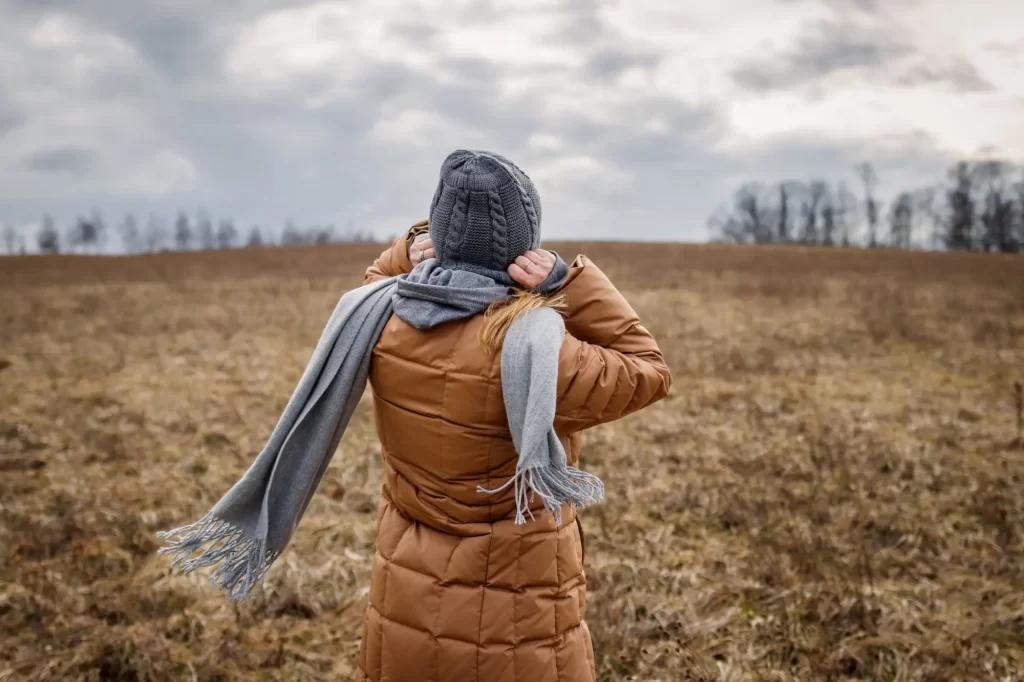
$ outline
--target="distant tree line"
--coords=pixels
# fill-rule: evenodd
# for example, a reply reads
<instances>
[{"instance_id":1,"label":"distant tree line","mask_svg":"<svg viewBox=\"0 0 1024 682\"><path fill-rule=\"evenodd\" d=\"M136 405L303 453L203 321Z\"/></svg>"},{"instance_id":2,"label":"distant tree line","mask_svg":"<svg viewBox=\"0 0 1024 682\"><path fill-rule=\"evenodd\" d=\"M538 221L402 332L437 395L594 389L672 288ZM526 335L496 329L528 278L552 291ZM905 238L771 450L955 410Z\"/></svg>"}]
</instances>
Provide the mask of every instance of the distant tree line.
<instances>
[{"instance_id":1,"label":"distant tree line","mask_svg":"<svg viewBox=\"0 0 1024 682\"><path fill-rule=\"evenodd\" d=\"M900 192L886 203L877 196L878 177L870 163L855 167L859 182L856 193L843 182L833 185L821 180L789 180L770 185L755 182L742 185L728 202L709 219L708 227L715 241L746 244L788 244L912 248L1011 253L1024 252L1024 168L1003 161L985 160L959 162L948 171L946 182Z\"/></svg>"},{"instance_id":2,"label":"distant tree line","mask_svg":"<svg viewBox=\"0 0 1024 682\"><path fill-rule=\"evenodd\" d=\"M133 213L126 214L116 226L122 251L129 254L149 253L174 250L179 251L285 246L339 242L372 242L377 240L371 232L356 229L350 226L340 231L330 224L301 227L291 220L286 223L276 239L273 233L265 232L257 225L252 225L244 236L230 217L215 221L203 210L192 216L181 210L170 224L152 214L142 226ZM38 252L47 254L70 253L99 253L111 237L109 226L97 210L88 216L80 217L62 228L48 215L43 217L35 236ZM12 225L6 225L0 233L7 254L26 253L25 239Z\"/></svg>"}]
</instances>

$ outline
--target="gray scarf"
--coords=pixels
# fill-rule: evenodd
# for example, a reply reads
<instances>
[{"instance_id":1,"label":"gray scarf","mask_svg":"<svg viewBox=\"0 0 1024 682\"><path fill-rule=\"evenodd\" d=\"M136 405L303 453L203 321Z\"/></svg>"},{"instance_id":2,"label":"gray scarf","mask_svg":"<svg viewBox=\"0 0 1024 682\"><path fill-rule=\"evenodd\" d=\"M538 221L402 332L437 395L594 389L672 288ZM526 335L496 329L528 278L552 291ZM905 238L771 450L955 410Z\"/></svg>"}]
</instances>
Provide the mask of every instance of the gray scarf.
<instances>
[{"instance_id":1,"label":"gray scarf","mask_svg":"<svg viewBox=\"0 0 1024 682\"><path fill-rule=\"evenodd\" d=\"M510 296L510 282L460 270L448 270L431 260L420 264L412 273L359 287L343 295L331 316L307 367L267 443L243 476L198 522L157 534L168 542L159 552L170 554L185 573L220 563L210 580L234 602L261 588L264 575L288 543L323 476L365 388L373 348L392 313L417 328L424 329L480 313L492 303ZM565 330L561 314L544 306L520 316L509 328L501 352L501 385L510 431L519 457L515 476L496 490L477 489L482 493L497 493L514 486L517 511L514 523L523 524L534 517L529 507L531 495L538 496L560 526L562 504L590 505L603 499L603 485L598 478L567 465L566 454L554 430L558 361ZM560 257L551 278L563 279L567 269Z\"/></svg>"}]
</instances>

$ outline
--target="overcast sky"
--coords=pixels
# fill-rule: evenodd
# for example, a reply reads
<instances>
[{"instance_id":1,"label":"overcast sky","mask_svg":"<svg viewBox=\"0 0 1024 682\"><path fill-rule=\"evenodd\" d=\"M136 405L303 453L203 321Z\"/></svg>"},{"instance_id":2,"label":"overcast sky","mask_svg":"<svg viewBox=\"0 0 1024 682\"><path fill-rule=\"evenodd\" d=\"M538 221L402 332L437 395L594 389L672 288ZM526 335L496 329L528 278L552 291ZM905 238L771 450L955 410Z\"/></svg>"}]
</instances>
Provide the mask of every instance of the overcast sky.
<instances>
[{"instance_id":1,"label":"overcast sky","mask_svg":"<svg viewBox=\"0 0 1024 682\"><path fill-rule=\"evenodd\" d=\"M63 221L98 208L114 223L125 210L171 217L178 207L234 217L244 232L253 222L277 230L287 218L396 233L426 214L441 160L459 146L505 153L533 177L542 196L546 237L703 240L707 216L744 180L849 176L854 163L871 159L879 171L882 192L939 179L951 159L993 150L1010 159L1024 159L1024 3L1019 0L717 0L711 3L658 0L328 0L313 3L260 0L0 0L0 222L30 223L46 211Z\"/></svg>"}]
</instances>

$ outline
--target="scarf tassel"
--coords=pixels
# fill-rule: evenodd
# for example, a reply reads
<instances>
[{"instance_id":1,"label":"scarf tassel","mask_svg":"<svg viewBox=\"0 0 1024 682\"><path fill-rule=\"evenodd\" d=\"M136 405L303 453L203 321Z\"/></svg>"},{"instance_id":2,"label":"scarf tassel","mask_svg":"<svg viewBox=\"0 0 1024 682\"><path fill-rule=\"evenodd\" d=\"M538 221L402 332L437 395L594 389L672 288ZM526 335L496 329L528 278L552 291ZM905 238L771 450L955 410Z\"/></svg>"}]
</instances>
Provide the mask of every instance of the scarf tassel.
<instances>
[{"instance_id":1,"label":"scarf tassel","mask_svg":"<svg viewBox=\"0 0 1024 682\"><path fill-rule=\"evenodd\" d=\"M256 587L262 588L263 578L270 566L277 557L277 553L267 552L265 539L252 537L234 525L210 514L197 522L171 530L159 532L158 537L168 540L168 544L157 551L161 554L170 554L173 559L171 566L180 566L183 574L191 574L195 569L222 563L211 576L211 582L226 593L228 599L233 602L240 601ZM208 543L214 543L194 558L189 557ZM251 596L258 596L258 591Z\"/></svg>"},{"instance_id":2,"label":"scarf tassel","mask_svg":"<svg viewBox=\"0 0 1024 682\"><path fill-rule=\"evenodd\" d=\"M501 493L513 485L516 502L515 525L524 525L528 517L532 522L535 518L529 504L538 496L542 499L545 509L552 514L558 527L562 525L562 505L571 504L581 508L601 502L604 496L604 484L597 476L582 471L575 467L540 466L526 469L520 467L514 476L498 488L492 490L479 485L478 492L489 494Z\"/></svg>"}]
</instances>

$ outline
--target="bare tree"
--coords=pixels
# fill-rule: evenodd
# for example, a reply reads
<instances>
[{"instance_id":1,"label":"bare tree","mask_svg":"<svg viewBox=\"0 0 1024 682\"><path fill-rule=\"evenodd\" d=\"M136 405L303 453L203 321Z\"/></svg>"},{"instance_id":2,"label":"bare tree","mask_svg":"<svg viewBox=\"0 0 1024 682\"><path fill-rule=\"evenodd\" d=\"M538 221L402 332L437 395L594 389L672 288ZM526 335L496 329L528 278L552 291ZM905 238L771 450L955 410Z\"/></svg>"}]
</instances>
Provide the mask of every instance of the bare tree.
<instances>
[{"instance_id":1,"label":"bare tree","mask_svg":"<svg viewBox=\"0 0 1024 682\"><path fill-rule=\"evenodd\" d=\"M151 253L161 250L166 246L168 234L167 228L159 218L151 215L147 222L145 233L145 243L147 251Z\"/></svg>"},{"instance_id":2,"label":"bare tree","mask_svg":"<svg viewBox=\"0 0 1024 682\"><path fill-rule=\"evenodd\" d=\"M865 162L856 166L856 171L861 180L864 191L864 203L867 226L867 245L872 248L878 245L877 235L880 207L874 193L878 182L877 174L871 164Z\"/></svg>"},{"instance_id":3,"label":"bare tree","mask_svg":"<svg viewBox=\"0 0 1024 682\"><path fill-rule=\"evenodd\" d=\"M742 244L761 244L774 242L774 231L771 225L772 214L770 203L765 197L764 187L758 183L746 183L734 195L730 203L720 208L709 220L709 227L721 240Z\"/></svg>"},{"instance_id":4,"label":"bare tree","mask_svg":"<svg viewBox=\"0 0 1024 682\"><path fill-rule=\"evenodd\" d=\"M913 223L913 199L910 192L903 191L899 194L892 204L889 214L889 245L898 248L910 248L912 239Z\"/></svg>"},{"instance_id":5,"label":"bare tree","mask_svg":"<svg viewBox=\"0 0 1024 682\"><path fill-rule=\"evenodd\" d=\"M780 182L778 188L778 207L776 229L776 233L780 242L785 243L789 242L791 238L790 221L790 203L792 183L784 182Z\"/></svg>"},{"instance_id":6,"label":"bare tree","mask_svg":"<svg viewBox=\"0 0 1024 682\"><path fill-rule=\"evenodd\" d=\"M935 200L938 193L936 187L921 187L912 193L914 209L913 232L912 242L926 248L936 249L941 247L942 219L941 212L936 205Z\"/></svg>"},{"instance_id":7,"label":"bare tree","mask_svg":"<svg viewBox=\"0 0 1024 682\"><path fill-rule=\"evenodd\" d=\"M968 162L960 162L949 172L953 185L946 193L948 212L945 241L945 246L952 250L970 250L974 248L974 227L976 210L973 196L973 176Z\"/></svg>"},{"instance_id":8,"label":"bare tree","mask_svg":"<svg viewBox=\"0 0 1024 682\"><path fill-rule=\"evenodd\" d=\"M85 218L78 217L73 224L70 224L66 229L64 237L64 244L68 252L75 252L83 246L86 238L84 234L87 230Z\"/></svg>"},{"instance_id":9,"label":"bare tree","mask_svg":"<svg viewBox=\"0 0 1024 682\"><path fill-rule=\"evenodd\" d=\"M264 246L264 243L262 235L258 226L254 225L250 230L246 245L247 247L256 248Z\"/></svg>"},{"instance_id":10,"label":"bare tree","mask_svg":"<svg viewBox=\"0 0 1024 682\"><path fill-rule=\"evenodd\" d=\"M985 251L995 251L1007 253L1017 252L1021 247L1016 238L1015 222L1016 204L1010 181L1011 166L1003 161L986 161L977 163L973 170L979 195L981 232L979 236L980 248Z\"/></svg>"},{"instance_id":11,"label":"bare tree","mask_svg":"<svg viewBox=\"0 0 1024 682\"><path fill-rule=\"evenodd\" d=\"M223 249L234 248L238 237L237 231L232 220L226 218L219 222L216 238L218 247Z\"/></svg>"},{"instance_id":12,"label":"bare tree","mask_svg":"<svg viewBox=\"0 0 1024 682\"><path fill-rule=\"evenodd\" d=\"M821 233L821 243L826 246L834 246L836 243L837 230L835 198L831 190L827 188L825 194L822 200L821 211L822 232Z\"/></svg>"},{"instance_id":13,"label":"bare tree","mask_svg":"<svg viewBox=\"0 0 1024 682\"><path fill-rule=\"evenodd\" d=\"M774 230L772 242L784 244L799 241L796 225L798 217L796 208L803 205L807 199L809 189L806 183L796 180L786 180L779 183L774 191L770 193L776 198L774 203L766 211L773 216Z\"/></svg>"},{"instance_id":14,"label":"bare tree","mask_svg":"<svg viewBox=\"0 0 1024 682\"><path fill-rule=\"evenodd\" d=\"M357 228L353 220L349 218L343 231L336 237L332 236L331 241L351 243L364 243L377 241L375 237L371 231ZM327 227L333 235L334 226L331 225Z\"/></svg>"},{"instance_id":15,"label":"bare tree","mask_svg":"<svg viewBox=\"0 0 1024 682\"><path fill-rule=\"evenodd\" d=\"M42 224L37 234L37 244L40 252L46 254L56 254L60 253L60 236L53 220L49 215L45 215L42 220Z\"/></svg>"},{"instance_id":16,"label":"bare tree","mask_svg":"<svg viewBox=\"0 0 1024 682\"><path fill-rule=\"evenodd\" d=\"M5 252L9 255L14 255L15 253L17 238L17 234L14 226L8 223L4 225L3 236L5 247Z\"/></svg>"},{"instance_id":17,"label":"bare tree","mask_svg":"<svg viewBox=\"0 0 1024 682\"><path fill-rule=\"evenodd\" d=\"M802 211L803 223L800 241L805 244L821 244L821 236L819 232L818 220L822 205L827 193L827 186L823 181L815 180L809 185L806 201L803 206Z\"/></svg>"},{"instance_id":18,"label":"bare tree","mask_svg":"<svg viewBox=\"0 0 1024 682\"><path fill-rule=\"evenodd\" d=\"M199 210L195 224L196 237L198 241L199 248L208 250L216 247L216 240L212 222L205 210Z\"/></svg>"},{"instance_id":19,"label":"bare tree","mask_svg":"<svg viewBox=\"0 0 1024 682\"><path fill-rule=\"evenodd\" d=\"M299 245L307 242L306 237L298 228L292 220L288 220L282 233L281 242L283 246Z\"/></svg>"},{"instance_id":20,"label":"bare tree","mask_svg":"<svg viewBox=\"0 0 1024 682\"><path fill-rule=\"evenodd\" d=\"M840 182L837 189L834 204L835 238L837 244L846 247L852 245L853 235L852 227L856 219L857 203L857 198L844 182Z\"/></svg>"},{"instance_id":21,"label":"bare tree","mask_svg":"<svg viewBox=\"0 0 1024 682\"><path fill-rule=\"evenodd\" d=\"M127 253L132 254L138 253L142 248L140 236L137 221L135 217L132 213L127 213L118 227L124 249Z\"/></svg>"},{"instance_id":22,"label":"bare tree","mask_svg":"<svg viewBox=\"0 0 1024 682\"><path fill-rule=\"evenodd\" d=\"M183 211L179 211L175 221L174 233L176 248L182 251L189 250L192 244L193 236L192 229L187 214Z\"/></svg>"},{"instance_id":23,"label":"bare tree","mask_svg":"<svg viewBox=\"0 0 1024 682\"><path fill-rule=\"evenodd\" d=\"M92 245L94 253L99 253L106 242L107 234L107 229L106 222L99 210L94 210L90 217L90 221L92 228L90 235L91 238L90 243Z\"/></svg>"},{"instance_id":24,"label":"bare tree","mask_svg":"<svg viewBox=\"0 0 1024 682\"><path fill-rule=\"evenodd\" d=\"M1021 180L1015 184L1015 191L1017 196L1016 205L1016 216L1014 224L1014 238L1019 250L1024 250L1024 167L1021 170Z\"/></svg>"},{"instance_id":25,"label":"bare tree","mask_svg":"<svg viewBox=\"0 0 1024 682\"><path fill-rule=\"evenodd\" d=\"M326 244L332 242L334 239L334 225L327 225L312 228L311 232L312 242L315 244Z\"/></svg>"},{"instance_id":26,"label":"bare tree","mask_svg":"<svg viewBox=\"0 0 1024 682\"><path fill-rule=\"evenodd\" d=\"M92 249L94 253L98 251L98 246L101 239L101 233L105 228L101 217L97 212L90 218L80 217L68 228L67 242L73 250L80 248L83 252Z\"/></svg>"}]
</instances>

